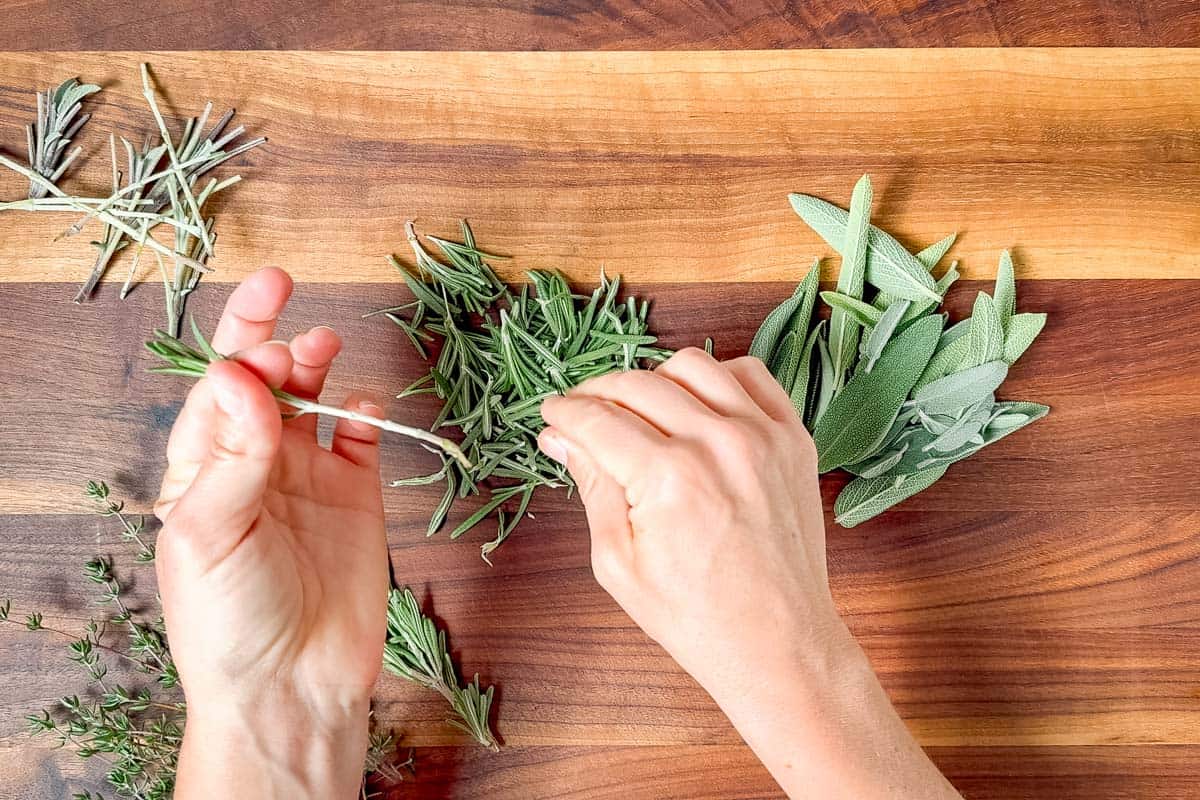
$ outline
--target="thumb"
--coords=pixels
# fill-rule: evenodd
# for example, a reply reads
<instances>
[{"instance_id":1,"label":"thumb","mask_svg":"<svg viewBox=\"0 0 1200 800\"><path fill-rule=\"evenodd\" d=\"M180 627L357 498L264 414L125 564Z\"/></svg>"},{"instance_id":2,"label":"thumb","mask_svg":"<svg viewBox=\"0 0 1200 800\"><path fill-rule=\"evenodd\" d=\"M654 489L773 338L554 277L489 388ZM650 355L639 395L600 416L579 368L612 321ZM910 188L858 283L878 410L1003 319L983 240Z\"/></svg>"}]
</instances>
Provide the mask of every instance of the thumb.
<instances>
[{"instance_id":1,"label":"thumb","mask_svg":"<svg viewBox=\"0 0 1200 800\"><path fill-rule=\"evenodd\" d=\"M538 437L539 448L549 457L565 465L577 485L585 508L591 536L593 569L602 586L615 576L614 569L627 562L632 550L632 530L629 518L630 509L624 488L598 466L590 454L553 427L546 427Z\"/></svg>"},{"instance_id":2,"label":"thumb","mask_svg":"<svg viewBox=\"0 0 1200 800\"><path fill-rule=\"evenodd\" d=\"M188 538L193 548L210 563L220 560L238 544L257 517L280 443L282 424L278 403L267 386L243 366L231 360L222 360L209 365L206 374L213 400L213 421L208 453L193 483L168 518L172 528Z\"/></svg>"}]
</instances>

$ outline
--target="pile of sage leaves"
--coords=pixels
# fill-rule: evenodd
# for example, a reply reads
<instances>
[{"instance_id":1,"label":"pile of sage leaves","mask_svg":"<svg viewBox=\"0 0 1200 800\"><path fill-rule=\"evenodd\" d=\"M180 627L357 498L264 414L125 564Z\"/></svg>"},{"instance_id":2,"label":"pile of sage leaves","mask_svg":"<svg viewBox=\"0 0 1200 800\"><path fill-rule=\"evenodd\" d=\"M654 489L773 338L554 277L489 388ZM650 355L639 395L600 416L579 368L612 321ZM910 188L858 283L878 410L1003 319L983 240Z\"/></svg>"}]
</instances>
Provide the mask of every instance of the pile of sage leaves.
<instances>
[{"instance_id":1,"label":"pile of sage leaves","mask_svg":"<svg viewBox=\"0 0 1200 800\"><path fill-rule=\"evenodd\" d=\"M1045 313L1017 313L1013 264L1009 252L1002 253L993 295L979 292L970 317L946 328L947 316L939 311L944 294L960 276L954 263L937 281L930 275L955 240L954 234L913 255L892 236L869 223L873 187L865 174L855 186L848 212L819 198L795 193L788 198L797 214L843 257L836 291L819 292L817 263L789 298L768 314L754 338L749 353L762 359L790 396L797 411L813 435L821 474L840 468L856 476L837 496L835 520L846 528L862 523L934 484L951 466L1047 414L1049 407L1031 402L997 400L995 394L1013 365L1043 329ZM830 308L829 320L814 319L817 296Z\"/></svg>"}]
</instances>

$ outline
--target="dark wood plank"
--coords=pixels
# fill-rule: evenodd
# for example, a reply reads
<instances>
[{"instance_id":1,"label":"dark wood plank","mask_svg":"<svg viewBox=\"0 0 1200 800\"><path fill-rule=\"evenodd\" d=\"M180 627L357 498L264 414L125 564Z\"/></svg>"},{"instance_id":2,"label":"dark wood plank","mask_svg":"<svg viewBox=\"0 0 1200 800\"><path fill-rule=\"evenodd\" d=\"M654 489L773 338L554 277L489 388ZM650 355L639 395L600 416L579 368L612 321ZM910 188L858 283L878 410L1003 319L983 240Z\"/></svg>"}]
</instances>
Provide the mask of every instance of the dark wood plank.
<instances>
[{"instance_id":1,"label":"dark wood plank","mask_svg":"<svg viewBox=\"0 0 1200 800\"><path fill-rule=\"evenodd\" d=\"M677 0L613 0L528 3L517 0L458 0L449 4L422 0L398 5L377 0L343 5L307 0L300 2L208 3L192 0L107 4L92 0L64 5L41 0L5 0L0 50L256 49L465 50L609 50L1032 46L1194 46L1200 39L1200 14L1189 0L1074 0L1062 3L1040 3L1035 0L955 0L951 2L885 3L872 0L828 0L778 4L763 0L681 2Z\"/></svg>"},{"instance_id":2,"label":"dark wood plank","mask_svg":"<svg viewBox=\"0 0 1200 800\"><path fill-rule=\"evenodd\" d=\"M1002 511L1188 511L1197 508L1191 485L1200 466L1200 453L1179 444L1189 439L1200 411L1200 331L1191 322L1200 301L1200 281L1021 281L1020 307L1050 312L1050 326L1004 384L1003 397L1046 401L1055 409L1048 418L953 468L935 491L919 495L904 507L914 511L944 510L980 503ZM0 350L6 354L0 397L12 410L0 417L0 445L8 464L0 479L0 510L53 512L81 508L73 488L98 473L115 477L143 508L156 490L165 438L185 389L185 383L144 373L151 361L138 347L149 329L161 324L157 287L145 286L120 305L108 288L97 303L80 307L67 302L73 287L60 284L0 284L0 318L15 321L0 330ZM397 285L301 285L282 332L289 333L319 322L334 324L350 343L332 379L330 396L337 400L353 385L387 397L422 373L421 363L396 328L385 321L359 318L364 310L396 303L405 295ZM655 302L654 324L668 346L695 344L712 334L722 357L742 354L759 320L791 287L781 284L651 285L638 288ZM432 459L401 440L386 448L384 476L392 478L427 468ZM203 284L190 307L210 330L228 286ZM433 418L435 405L427 398L393 404L392 415L419 421ZM967 313L979 283L966 283L953 290L948 304L955 319ZM388 493L388 507L398 511L412 494ZM835 476L825 483L828 503L841 485Z\"/></svg>"}]
</instances>

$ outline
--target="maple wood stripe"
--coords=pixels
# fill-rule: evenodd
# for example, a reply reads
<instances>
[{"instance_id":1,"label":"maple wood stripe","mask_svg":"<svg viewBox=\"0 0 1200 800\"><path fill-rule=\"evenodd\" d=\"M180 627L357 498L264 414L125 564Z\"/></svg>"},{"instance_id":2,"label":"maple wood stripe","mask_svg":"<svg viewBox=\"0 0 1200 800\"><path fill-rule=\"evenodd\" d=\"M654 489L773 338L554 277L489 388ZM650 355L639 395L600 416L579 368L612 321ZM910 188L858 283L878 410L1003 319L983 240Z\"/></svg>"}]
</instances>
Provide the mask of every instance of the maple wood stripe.
<instances>
[{"instance_id":1,"label":"maple wood stripe","mask_svg":"<svg viewBox=\"0 0 1200 800\"><path fill-rule=\"evenodd\" d=\"M788 208L786 193L805 190L845 204L855 179L866 170L876 177L876 219L915 248L957 229L964 235L952 253L968 276L990 276L1002 247L1017 247L1018 274L1025 278L1200 277L1200 224L1192 199L1200 193L1200 51L1035 49L697 53L342 53L0 54L0 147L20 153L34 89L60 80L65 69L106 86L83 138L91 157L73 186L102 192L109 181L103 138L113 128L139 141L149 122L135 77L138 60L150 57L168 93L170 111L195 113L207 97L236 108L249 130L271 137L269 144L238 159L245 182L214 202L220 239L214 279L231 282L266 262L285 265L303 280L355 282L388 280L387 252L404 251L403 222L415 217L430 231L446 231L458 216L470 217L484 246L517 257L511 268L556 267L578 280L592 280L601 266L637 281L792 280L813 258L831 252ZM50 246L71 218L0 213L0 281L82 281L94 255L84 235ZM0 177L0 197L21 197L22 181L6 171ZM112 274L123 275L128 251Z\"/></svg>"},{"instance_id":2,"label":"maple wood stripe","mask_svg":"<svg viewBox=\"0 0 1200 800\"><path fill-rule=\"evenodd\" d=\"M1002 397L1047 402L1054 409L1047 418L952 468L935 490L910 499L904 507L917 511L942 510L986 498L986 507L1007 510L1188 511L1198 506L1189 488L1200 464L1190 441L1200 409L1200 393L1193 377L1200 368L1200 332L1191 322L1200 300L1200 281L1020 281L1018 307L1050 312L1050 324L1005 382ZM162 324L159 288L147 285L121 304L109 287L93 305L69 304L72 285L28 283L0 286L0 352L6 353L0 392L0 447L6 467L0 475L0 511L48 513L83 508L75 488L88 478L123 475L136 507L145 508L156 491L166 436L187 386L183 380L145 374L151 362L140 346L148 331ZM422 364L395 326L379 318L361 319L363 311L404 301L408 292L394 282L374 285L300 284L280 330L286 336L320 322L337 326L349 343L331 379L329 397L336 402L353 386L388 397L423 373ZM743 354L761 317L792 290L792 284L641 284L632 290L653 300L652 325L667 346L680 347L714 337L721 358ZM402 440L387 440L384 475L391 478L426 470L433 459ZM229 287L202 283L189 308L210 331ZM391 415L417 421L434 418L437 402L427 397L392 403ZM967 315L975 293L991 284L967 282L951 291L948 304L953 319ZM399 509L414 494L388 492L389 508ZM831 475L823 484L830 504L843 479Z\"/></svg>"},{"instance_id":3,"label":"maple wood stripe","mask_svg":"<svg viewBox=\"0 0 1200 800\"><path fill-rule=\"evenodd\" d=\"M462 0L452 3L419 0L402 4L368 0L334 10L318 0L256 2L234 12L196 0L137 0L116 5L86 0L65 6L42 0L8 0L0 44L0 50L262 49L331 50L715 50L789 48L1043 46L1195 46L1200 40L1200 13L1188 0L1121 0L1084 0L1068 3L1045 3L1034 0L968 0L964 2L888 5L852 0L829 0L781 5L763 0L672 2L665 0L611 0L533 4L516 0Z\"/></svg>"}]
</instances>

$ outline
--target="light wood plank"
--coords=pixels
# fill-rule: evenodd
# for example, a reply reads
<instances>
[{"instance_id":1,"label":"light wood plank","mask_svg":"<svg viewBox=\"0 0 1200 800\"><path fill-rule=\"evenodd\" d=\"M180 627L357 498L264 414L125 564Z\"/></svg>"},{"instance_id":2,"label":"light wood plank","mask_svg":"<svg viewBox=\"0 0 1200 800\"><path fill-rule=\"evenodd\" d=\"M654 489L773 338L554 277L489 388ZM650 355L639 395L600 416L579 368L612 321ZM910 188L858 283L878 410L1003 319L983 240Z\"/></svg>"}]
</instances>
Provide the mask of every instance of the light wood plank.
<instances>
[{"instance_id":1,"label":"light wood plank","mask_svg":"<svg viewBox=\"0 0 1200 800\"><path fill-rule=\"evenodd\" d=\"M866 170L877 177L877 219L915 247L957 229L965 233L955 252L968 276L989 277L1001 248L1017 246L1021 276L1031 278L1200 277L1200 214L1193 199L1200 191L1200 52L1189 50L1032 49L669 53L97 53L0 55L0 140L10 152L22 149L34 90L75 73L109 87L84 140L93 157L80 186L102 187L107 175L105 135L112 127L139 138L149 123L135 80L138 60L151 58L176 110L195 113L207 98L238 107L243 122L272 141L238 165L248 180L220 201L218 280L233 281L264 263L287 265L301 280L370 281L389 277L385 254L404 247L402 223L413 217L440 231L459 215L473 219L482 243L518 258L512 267L556 266L578 280L592 279L602 265L635 281L792 280L813 257L831 252L789 211L786 193L806 190L845 204L854 179ZM50 248L48 240L70 220L8 215L0 216L0 281L82 280L91 259L85 236ZM0 175L0 196L20 196L22 181Z\"/></svg>"}]
</instances>

